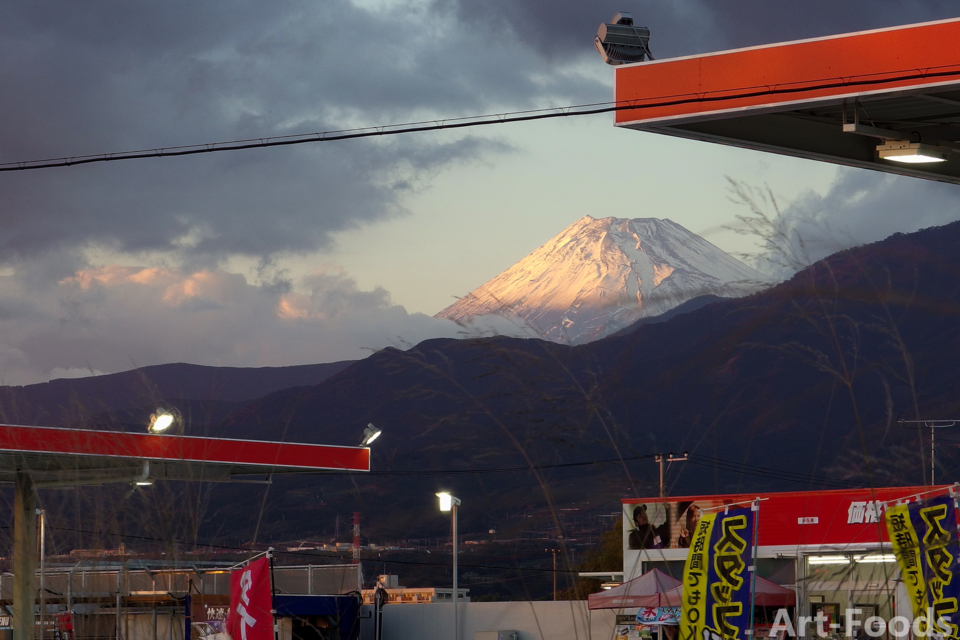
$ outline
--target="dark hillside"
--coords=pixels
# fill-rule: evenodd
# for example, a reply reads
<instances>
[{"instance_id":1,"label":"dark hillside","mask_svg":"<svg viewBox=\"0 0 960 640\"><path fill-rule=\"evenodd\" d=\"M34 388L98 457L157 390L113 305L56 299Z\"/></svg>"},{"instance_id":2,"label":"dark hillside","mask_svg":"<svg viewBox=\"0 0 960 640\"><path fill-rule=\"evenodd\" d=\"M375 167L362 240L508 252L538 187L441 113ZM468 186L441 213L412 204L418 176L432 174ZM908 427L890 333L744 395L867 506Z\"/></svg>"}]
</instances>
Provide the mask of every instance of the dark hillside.
<instances>
[{"instance_id":1,"label":"dark hillside","mask_svg":"<svg viewBox=\"0 0 960 640\"><path fill-rule=\"evenodd\" d=\"M353 444L369 420L386 429L374 447L374 468L386 475L323 480L330 510L352 502L387 516L372 525L383 532L417 525L419 513L432 508L432 492L441 485L459 491L474 504L473 512L488 522L525 506L544 506L574 499L592 499L616 506L618 498L655 492L656 467L647 456L664 451L691 451L693 459L669 472L673 494L921 483L926 462L919 433L896 427L895 417L942 416L960 411L955 357L960 351L960 223L887 240L832 256L768 291L743 299L717 302L659 323L642 326L632 333L573 348L534 340L430 340L404 352L388 349L358 363L318 387L277 392L235 414L225 424L251 436L272 431L292 440ZM938 450L944 479L958 468L953 446ZM298 515L292 510L276 512L292 527ZM460 470L484 470L478 473L451 474ZM520 467L527 473L502 471Z\"/></svg>"},{"instance_id":2,"label":"dark hillside","mask_svg":"<svg viewBox=\"0 0 960 640\"><path fill-rule=\"evenodd\" d=\"M242 403L262 397L277 390L296 386L315 385L349 366L351 361L298 366L246 368L205 366L180 363L150 366L115 374L69 379L59 379L39 384L15 387L0 387L0 420L9 423L47 426L102 423L103 415L112 412L146 411L146 415L163 401L182 400L218 403Z\"/></svg>"}]
</instances>

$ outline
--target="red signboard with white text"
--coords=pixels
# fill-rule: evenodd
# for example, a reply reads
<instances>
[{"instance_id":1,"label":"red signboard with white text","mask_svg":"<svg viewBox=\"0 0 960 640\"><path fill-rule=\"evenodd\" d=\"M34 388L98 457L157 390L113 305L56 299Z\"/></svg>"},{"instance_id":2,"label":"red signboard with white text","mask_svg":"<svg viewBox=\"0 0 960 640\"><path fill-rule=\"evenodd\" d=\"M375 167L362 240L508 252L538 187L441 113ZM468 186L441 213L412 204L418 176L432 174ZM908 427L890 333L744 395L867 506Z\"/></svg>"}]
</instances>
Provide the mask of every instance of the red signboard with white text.
<instances>
[{"instance_id":1,"label":"red signboard with white text","mask_svg":"<svg viewBox=\"0 0 960 640\"><path fill-rule=\"evenodd\" d=\"M230 607L227 622L227 631L233 640L273 640L272 592L269 559L265 557L231 572L231 584Z\"/></svg>"},{"instance_id":2,"label":"red signboard with white text","mask_svg":"<svg viewBox=\"0 0 960 640\"><path fill-rule=\"evenodd\" d=\"M888 542L887 534L882 517L887 504L901 504L915 501L918 495L929 492L931 487L888 487L887 488L678 497L624 500L624 538L627 549L658 549L685 548L689 546L689 532L696 526L702 510L721 508L725 505L742 504L760 497L758 541L760 546L841 545Z\"/></svg>"}]
</instances>

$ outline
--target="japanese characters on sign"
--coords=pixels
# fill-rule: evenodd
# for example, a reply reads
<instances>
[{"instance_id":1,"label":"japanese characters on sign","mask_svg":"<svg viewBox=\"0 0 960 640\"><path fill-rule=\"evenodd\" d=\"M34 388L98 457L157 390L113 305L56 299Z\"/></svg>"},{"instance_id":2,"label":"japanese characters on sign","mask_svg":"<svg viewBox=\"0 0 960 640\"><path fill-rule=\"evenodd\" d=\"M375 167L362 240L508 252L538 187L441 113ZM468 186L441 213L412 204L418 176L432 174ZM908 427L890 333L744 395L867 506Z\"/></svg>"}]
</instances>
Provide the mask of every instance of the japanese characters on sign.
<instances>
[{"instance_id":1,"label":"japanese characters on sign","mask_svg":"<svg viewBox=\"0 0 960 640\"><path fill-rule=\"evenodd\" d=\"M636 615L636 622L640 624L653 625L678 625L682 609L679 607L640 607Z\"/></svg>"},{"instance_id":2,"label":"japanese characters on sign","mask_svg":"<svg viewBox=\"0 0 960 640\"><path fill-rule=\"evenodd\" d=\"M960 595L960 573L957 513L953 497L944 495L926 500L889 507L885 516L888 534L894 549L915 618L919 621L923 631L956 640L958 636L957 612Z\"/></svg>"},{"instance_id":3,"label":"japanese characters on sign","mask_svg":"<svg viewBox=\"0 0 960 640\"><path fill-rule=\"evenodd\" d=\"M876 501L854 501L850 503L847 514L847 524L867 524L879 522L883 512L883 503Z\"/></svg>"},{"instance_id":4,"label":"japanese characters on sign","mask_svg":"<svg viewBox=\"0 0 960 640\"><path fill-rule=\"evenodd\" d=\"M72 611L55 614L54 640L74 640L74 615Z\"/></svg>"},{"instance_id":5,"label":"japanese characters on sign","mask_svg":"<svg viewBox=\"0 0 960 640\"><path fill-rule=\"evenodd\" d=\"M684 570L682 609L680 627L680 640L707 640L713 639L744 640L750 621L750 597L751 581L750 568L753 564L754 512L749 508L730 510L726 513L710 513L702 516L694 533Z\"/></svg>"}]
</instances>

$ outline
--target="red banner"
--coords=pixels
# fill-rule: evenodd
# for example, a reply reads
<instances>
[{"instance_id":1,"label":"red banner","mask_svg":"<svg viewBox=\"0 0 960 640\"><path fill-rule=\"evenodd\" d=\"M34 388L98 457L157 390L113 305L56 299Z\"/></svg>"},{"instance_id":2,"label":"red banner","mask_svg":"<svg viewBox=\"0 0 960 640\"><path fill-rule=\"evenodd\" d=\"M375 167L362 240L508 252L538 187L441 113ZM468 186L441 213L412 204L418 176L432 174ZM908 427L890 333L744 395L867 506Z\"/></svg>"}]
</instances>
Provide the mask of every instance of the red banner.
<instances>
[{"instance_id":1,"label":"red banner","mask_svg":"<svg viewBox=\"0 0 960 640\"><path fill-rule=\"evenodd\" d=\"M227 623L227 631L233 640L273 640L272 595L269 560L265 557L249 564L245 567L231 572L231 587L230 606Z\"/></svg>"},{"instance_id":2,"label":"red banner","mask_svg":"<svg viewBox=\"0 0 960 640\"><path fill-rule=\"evenodd\" d=\"M74 615L72 611L56 614L55 618L56 624L54 632L54 636L55 640L73 640L74 636Z\"/></svg>"}]
</instances>

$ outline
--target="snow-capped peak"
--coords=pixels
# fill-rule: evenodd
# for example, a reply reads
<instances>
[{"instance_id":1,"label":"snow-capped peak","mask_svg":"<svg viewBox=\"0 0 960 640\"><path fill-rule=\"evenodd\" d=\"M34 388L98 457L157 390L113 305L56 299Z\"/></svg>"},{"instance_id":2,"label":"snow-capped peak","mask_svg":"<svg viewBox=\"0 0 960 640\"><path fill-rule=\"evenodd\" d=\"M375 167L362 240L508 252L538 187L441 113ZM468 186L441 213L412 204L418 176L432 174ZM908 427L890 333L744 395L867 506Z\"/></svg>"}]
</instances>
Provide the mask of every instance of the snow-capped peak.
<instances>
[{"instance_id":1,"label":"snow-capped peak","mask_svg":"<svg viewBox=\"0 0 960 640\"><path fill-rule=\"evenodd\" d=\"M643 317L659 315L693 298L707 294L736 298L756 291L767 281L763 275L673 221L654 218L594 218L586 215L516 264L436 315L456 321L493 314L522 319L544 339L571 344L588 342L613 333Z\"/></svg>"}]
</instances>

